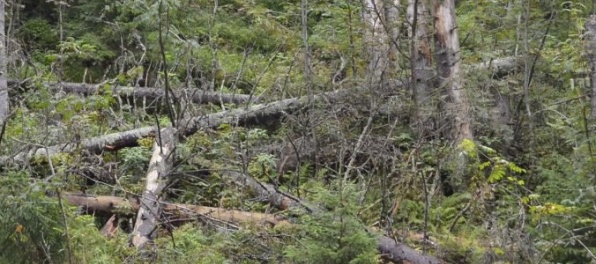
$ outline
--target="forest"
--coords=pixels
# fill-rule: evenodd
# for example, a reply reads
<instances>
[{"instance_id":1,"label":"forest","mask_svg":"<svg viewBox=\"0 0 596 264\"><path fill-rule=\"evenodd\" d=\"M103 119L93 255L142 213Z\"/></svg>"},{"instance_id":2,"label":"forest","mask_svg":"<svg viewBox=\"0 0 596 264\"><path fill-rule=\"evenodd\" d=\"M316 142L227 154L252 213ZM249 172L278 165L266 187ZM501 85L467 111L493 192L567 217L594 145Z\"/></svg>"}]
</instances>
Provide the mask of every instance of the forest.
<instances>
[{"instance_id":1,"label":"forest","mask_svg":"<svg viewBox=\"0 0 596 264\"><path fill-rule=\"evenodd\" d=\"M596 263L596 0L135 0L0 0L0 263L296 263L359 264L372 263Z\"/></svg>"}]
</instances>

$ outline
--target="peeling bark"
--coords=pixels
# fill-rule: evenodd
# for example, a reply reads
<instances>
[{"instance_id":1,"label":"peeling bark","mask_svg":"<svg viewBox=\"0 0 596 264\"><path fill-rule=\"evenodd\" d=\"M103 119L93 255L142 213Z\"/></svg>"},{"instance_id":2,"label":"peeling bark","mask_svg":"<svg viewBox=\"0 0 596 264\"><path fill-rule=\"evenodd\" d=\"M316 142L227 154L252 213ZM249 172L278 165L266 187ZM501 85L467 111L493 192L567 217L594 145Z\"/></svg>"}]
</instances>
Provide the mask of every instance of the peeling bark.
<instances>
[{"instance_id":1,"label":"peeling bark","mask_svg":"<svg viewBox=\"0 0 596 264\"><path fill-rule=\"evenodd\" d=\"M146 180L146 186L141 198L140 205L137 215L136 222L132 233L131 244L139 249L144 249L148 243L152 241L154 237L162 210L160 202L163 198L161 193L168 182L167 179L170 173L172 167L175 149L177 141L176 129L172 128L164 128L156 138L153 148L153 154L149 164Z\"/></svg>"},{"instance_id":2,"label":"peeling bark","mask_svg":"<svg viewBox=\"0 0 596 264\"><path fill-rule=\"evenodd\" d=\"M462 74L460 72L461 56L457 29L456 24L454 0L435 1L434 11L435 17L435 46L437 50L437 68L438 74L441 79L441 88L445 88L447 94L450 100L447 104L447 109L453 117L453 140L458 144L465 139L473 139L473 135L471 127L471 121L470 104L466 93L463 86Z\"/></svg>"},{"instance_id":3,"label":"peeling bark","mask_svg":"<svg viewBox=\"0 0 596 264\"><path fill-rule=\"evenodd\" d=\"M196 104L214 103L215 104L228 103L239 104L258 101L258 98L243 94L229 94L217 92L185 88L187 89L176 89L172 91L177 98L185 99ZM150 101L156 100L164 96L164 88L158 88L131 87L123 86L115 86L107 89L109 89L111 94L121 97L122 99L133 98L137 100L144 99ZM74 83L46 82L41 84L49 87L53 91L63 91L67 93L72 93L87 96L105 93L104 88L100 88L102 85L80 83ZM10 81L8 86L29 86L28 82Z\"/></svg>"}]
</instances>

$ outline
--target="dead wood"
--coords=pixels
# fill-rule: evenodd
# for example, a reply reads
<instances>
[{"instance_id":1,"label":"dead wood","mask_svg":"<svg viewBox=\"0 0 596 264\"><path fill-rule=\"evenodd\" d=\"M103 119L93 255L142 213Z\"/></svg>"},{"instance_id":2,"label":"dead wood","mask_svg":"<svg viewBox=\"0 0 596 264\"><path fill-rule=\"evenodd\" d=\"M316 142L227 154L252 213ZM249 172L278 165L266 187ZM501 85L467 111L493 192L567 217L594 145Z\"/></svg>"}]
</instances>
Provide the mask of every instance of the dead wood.
<instances>
[{"instance_id":1,"label":"dead wood","mask_svg":"<svg viewBox=\"0 0 596 264\"><path fill-rule=\"evenodd\" d=\"M505 57L503 58L491 59L485 62L480 63L466 66L467 70L488 70L492 77L499 78L503 77L519 69L520 69L520 60L515 57Z\"/></svg>"},{"instance_id":2,"label":"dead wood","mask_svg":"<svg viewBox=\"0 0 596 264\"><path fill-rule=\"evenodd\" d=\"M115 214L113 214L102 228L100 231L101 234L109 238L110 238L114 237L117 233L119 229L118 226L117 215Z\"/></svg>"},{"instance_id":3,"label":"dead wood","mask_svg":"<svg viewBox=\"0 0 596 264\"><path fill-rule=\"evenodd\" d=\"M109 90L110 94L118 96L123 99L133 98L136 100L144 99L148 101L152 101L164 97L164 88L139 87L121 86L116 85L108 88L103 88L101 84L72 83L62 82L44 82L41 84L49 87L51 91L60 91L87 96L108 93L105 89ZM218 104L225 103L240 104L259 101L250 95L242 94L229 94L217 92L188 88L173 89L175 97L186 99L190 102L197 104L204 104L209 103ZM16 87L26 87L32 85L26 81L22 81L9 81L9 86Z\"/></svg>"},{"instance_id":4,"label":"dead wood","mask_svg":"<svg viewBox=\"0 0 596 264\"><path fill-rule=\"evenodd\" d=\"M180 134L188 136L202 129L209 128L216 128L222 124L245 125L254 125L265 124L272 121L278 121L282 115L291 113L303 108L307 104L308 100L307 96L303 96L242 108L236 109L190 118L180 122L181 126L178 130ZM94 154L99 154L105 151L114 151L122 148L136 146L138 145L137 140L142 138L156 135L156 126L150 126L117 133L110 134L98 137L85 139L78 142L72 142L41 148L36 148L29 151L12 156L8 156L0 157L0 164L4 165L10 163L22 164L34 157L43 157L52 156L58 153L71 153L78 148ZM329 92L315 96L315 102L327 101L331 103L350 94L355 91L341 90Z\"/></svg>"},{"instance_id":5,"label":"dead wood","mask_svg":"<svg viewBox=\"0 0 596 264\"><path fill-rule=\"evenodd\" d=\"M169 221L193 221L197 219L212 219L223 222L244 224L248 225L253 224L264 224L272 226L290 225L290 223L281 216L263 213L247 212L214 207L161 202L164 214L166 214ZM140 202L137 198L129 199L113 196L92 196L81 194L68 193L63 196L71 204L81 207L86 213L95 214L115 214L127 216L133 215L140 207Z\"/></svg>"},{"instance_id":6,"label":"dead wood","mask_svg":"<svg viewBox=\"0 0 596 264\"><path fill-rule=\"evenodd\" d=\"M257 125L278 120L281 116L292 113L304 107L308 101L308 96L302 96L236 109L195 117L189 118L180 122L184 127L178 129L184 135L190 135L201 129L208 128L215 128L224 123L243 125ZM152 126L85 139L79 142L70 142L42 148L34 148L29 151L10 156L0 157L0 165L5 165L9 163L21 164L25 163L35 156L50 156L60 153L70 153L79 148L90 153L98 154L104 151L113 151L123 148L137 146L137 140L141 138L155 135L156 127ZM511 72L517 67L516 58L508 57L474 65L471 69L489 69L493 75ZM319 94L314 97L316 103L321 102L334 103L346 98L354 99L354 94L363 93L358 89L352 90L340 90ZM392 115L395 108L389 104L390 111L382 114Z\"/></svg>"},{"instance_id":7,"label":"dead wood","mask_svg":"<svg viewBox=\"0 0 596 264\"><path fill-rule=\"evenodd\" d=\"M258 197L269 202L272 205L283 210L292 208L302 210L306 209L310 213L314 213L321 212L322 210L306 203L297 198L279 191L273 186L269 184L259 182L247 175L239 172L228 171L223 175L232 179L236 182L248 188ZM414 249L387 236L381 236L377 243L379 251L384 259L390 261L397 263L411 263L440 264L445 262L432 256L424 255Z\"/></svg>"},{"instance_id":8,"label":"dead wood","mask_svg":"<svg viewBox=\"0 0 596 264\"><path fill-rule=\"evenodd\" d=\"M591 15L588 19L585 24L586 31L585 38L585 51L590 67L589 76L590 74L591 106L591 112L590 117L592 120L596 120L596 15Z\"/></svg>"},{"instance_id":9,"label":"dead wood","mask_svg":"<svg viewBox=\"0 0 596 264\"><path fill-rule=\"evenodd\" d=\"M139 249L145 248L148 243L153 240L162 210L160 202L163 199L162 192L167 183L172 166L174 157L174 152L177 142L176 128L163 128L156 138L153 148L153 154L149 164L146 180L146 186L140 201L140 206L138 211L135 225L132 233L131 244Z\"/></svg>"}]
</instances>

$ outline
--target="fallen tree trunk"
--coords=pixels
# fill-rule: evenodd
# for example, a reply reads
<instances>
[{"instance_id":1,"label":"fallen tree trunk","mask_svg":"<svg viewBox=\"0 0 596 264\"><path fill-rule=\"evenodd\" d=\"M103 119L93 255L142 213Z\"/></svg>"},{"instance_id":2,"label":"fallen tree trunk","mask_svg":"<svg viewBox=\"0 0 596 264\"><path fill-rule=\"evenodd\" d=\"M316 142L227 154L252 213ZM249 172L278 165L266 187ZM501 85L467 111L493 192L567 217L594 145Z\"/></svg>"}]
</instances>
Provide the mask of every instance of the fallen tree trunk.
<instances>
[{"instance_id":1,"label":"fallen tree trunk","mask_svg":"<svg viewBox=\"0 0 596 264\"><path fill-rule=\"evenodd\" d=\"M281 217L269 214L247 212L202 206L162 203L163 211L178 218L193 218L196 214L200 217L210 217L222 221L246 224L263 223L274 226L283 225L289 225L290 223ZM247 175L238 172L227 171L223 175L248 188L257 196L267 201L272 205L283 210L292 208L301 210L305 209L310 212L319 210L315 208L311 208L298 199L290 195L285 194L276 190L272 185L260 183ZM89 196L81 194L67 194L63 196L69 203L80 206L88 213L114 213L131 215L135 210L139 208L139 201L135 199L129 200L123 198L111 196ZM426 256L406 245L386 236L381 236L377 243L378 249L384 259L397 263L444 263L443 261L431 256Z\"/></svg>"},{"instance_id":2,"label":"fallen tree trunk","mask_svg":"<svg viewBox=\"0 0 596 264\"><path fill-rule=\"evenodd\" d=\"M189 101L198 104L212 103L217 104L225 103L240 104L259 101L250 95L242 94L230 94L187 88L173 90L175 96L179 98L185 98ZM164 96L164 88L137 87L121 86L115 86L110 88L111 94L119 96L123 99L130 98L134 98L138 100L145 99L150 101L158 99ZM48 86L53 91L63 91L67 93L72 93L87 96L106 93L100 87L101 85L94 84L58 82L43 82L42 85ZM18 81L9 81L9 86L15 87L22 86L32 85L26 81L22 82Z\"/></svg>"},{"instance_id":3,"label":"fallen tree trunk","mask_svg":"<svg viewBox=\"0 0 596 264\"><path fill-rule=\"evenodd\" d=\"M187 136L205 128L215 128L223 124L245 125L254 124L262 124L273 120L277 120L284 114L291 113L304 107L308 100L307 96L302 96L244 108L229 110L188 119L180 122L182 126L178 128L180 134ZM0 157L0 164L14 163L19 164L25 163L32 158L37 156L40 157L52 156L58 153L70 153L79 148L90 153L98 154L104 151L113 151L127 147L137 146L137 140L144 137L155 136L157 127L151 126L134 129L123 132L115 133L93 138L84 139L79 143L73 142L41 148L33 149L27 152L8 157ZM339 90L338 91L328 92L315 96L315 100L333 102L354 92L355 91Z\"/></svg>"},{"instance_id":4,"label":"fallen tree trunk","mask_svg":"<svg viewBox=\"0 0 596 264\"><path fill-rule=\"evenodd\" d=\"M139 249L145 248L149 242L153 240L162 210L160 201L163 199L162 192L168 182L167 179L170 173L172 167L175 149L177 141L176 129L172 128L164 128L156 138L153 148L153 154L149 164L146 180L146 186L141 198L138 212L131 239L131 244Z\"/></svg>"},{"instance_id":5,"label":"fallen tree trunk","mask_svg":"<svg viewBox=\"0 0 596 264\"><path fill-rule=\"evenodd\" d=\"M290 195L280 192L273 186L269 184L259 182L247 175L242 173L232 171L224 172L224 177L228 177L238 183L250 189L256 196L268 201L272 205L283 210L292 208L296 208L300 210L306 209L309 213L316 213L322 210L307 205L302 201ZM387 236L381 236L377 243L378 249L384 259L397 263L410 263L439 264L446 263L432 256L424 255L408 246L393 239Z\"/></svg>"},{"instance_id":6,"label":"fallen tree trunk","mask_svg":"<svg viewBox=\"0 0 596 264\"><path fill-rule=\"evenodd\" d=\"M204 219L214 219L220 221L229 223L252 224L264 224L272 226L290 225L290 223L281 216L263 213L248 212L212 207L161 202L164 214L168 215L170 221L185 221L196 220L197 218ZM65 200L74 205L79 206L87 213L92 214L115 214L132 216L140 207L140 201L137 199L126 199L114 196L91 196L83 194L78 194L68 193L64 195Z\"/></svg>"},{"instance_id":7,"label":"fallen tree trunk","mask_svg":"<svg viewBox=\"0 0 596 264\"><path fill-rule=\"evenodd\" d=\"M516 70L520 69L519 59L515 57L506 57L504 58L492 59L486 62L476 64L465 67L463 67L469 70L488 70L493 77L498 78L503 77L515 71Z\"/></svg>"}]
</instances>

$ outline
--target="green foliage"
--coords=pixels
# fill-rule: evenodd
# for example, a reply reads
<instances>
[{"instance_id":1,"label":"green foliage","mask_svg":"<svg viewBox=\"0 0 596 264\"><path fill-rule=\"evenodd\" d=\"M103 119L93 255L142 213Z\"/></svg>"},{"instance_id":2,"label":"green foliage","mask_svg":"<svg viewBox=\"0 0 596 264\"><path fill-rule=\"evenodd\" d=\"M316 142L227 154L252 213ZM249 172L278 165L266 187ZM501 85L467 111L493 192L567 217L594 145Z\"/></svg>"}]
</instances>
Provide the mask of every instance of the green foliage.
<instances>
[{"instance_id":1,"label":"green foliage","mask_svg":"<svg viewBox=\"0 0 596 264\"><path fill-rule=\"evenodd\" d=\"M58 34L51 24L47 20L39 18L34 18L29 20L28 20L22 25L17 34L18 37L27 45L29 49L36 50L42 52L56 49L59 42Z\"/></svg>"},{"instance_id":2,"label":"green foliage","mask_svg":"<svg viewBox=\"0 0 596 264\"><path fill-rule=\"evenodd\" d=\"M45 189L51 189L56 188L49 184L38 183L32 180L26 172L10 172L0 177L0 192L4 195L0 202L0 238L0 258L6 262L18 263L22 262L39 263L48 261L55 262L63 262L66 257L66 240L64 236L64 227L61 214L71 215L73 211L61 212L60 207L57 200L46 196Z\"/></svg>"},{"instance_id":3,"label":"green foliage","mask_svg":"<svg viewBox=\"0 0 596 264\"><path fill-rule=\"evenodd\" d=\"M123 165L128 168L132 171L141 171L146 170L151 156L151 148L146 147L139 147L129 148L121 150Z\"/></svg>"},{"instance_id":4,"label":"green foliage","mask_svg":"<svg viewBox=\"0 0 596 264\"><path fill-rule=\"evenodd\" d=\"M340 156L361 133L361 114L378 111L349 104L336 113L352 115L329 123L328 112L313 112L315 127L303 127L303 120L285 119L282 130L238 127L227 123L214 130L203 130L185 139L177 149L180 159L175 170L186 176L177 178L168 198L179 202L265 211L267 206L221 180L220 170L245 170L260 181L278 184L281 189L299 190L301 198L319 203L330 212L303 217L297 230L287 236L271 231L245 229L221 235L188 225L174 232L174 241L162 237L158 242L158 262L274 263L279 262L314 263L365 263L377 260L373 237L365 232L358 221L395 223L386 227L428 230L459 262L464 257L480 263L482 254L491 254L515 263L510 252L531 245L534 252L544 253L547 261L560 263L587 262L586 251L596 252L594 221L596 196L594 123L589 120L589 81L584 76L590 69L581 50L584 46L584 24L593 3L586 1L529 1L481 0L458 1L457 18L463 65L509 56L518 56L519 69L504 76L494 76L490 70L464 67L460 78L471 97L476 142L463 141L452 164L443 162L450 142L444 142L445 129L436 127L431 136L414 134L409 127L419 121L406 114L390 127L384 118L376 118L364 144L380 138L394 138L378 150L358 150L358 162L367 155L373 157L357 168L364 193L353 191L354 187L331 184L330 191L323 187L345 160ZM11 98L12 116L0 149L1 155L12 155L30 143L32 147L68 142L155 123L149 107L124 103L111 94L112 85L129 85L147 77L147 85L160 86L167 75L174 89L187 86L231 92L251 93L265 101L306 94L303 58L302 22L300 1L251 0L195 1L100 1L80 0L57 7L58 1L37 2L26 0L19 14L11 14L10 39L22 45L9 45L9 78L28 79L37 84ZM66 214L74 257L81 263L104 263L143 261L126 244L126 233L108 241L99 234L90 217L75 216L71 207L62 212L53 198L46 197L41 190L53 190L61 186L37 183L32 177L49 173L47 156L31 159L35 176L6 167L8 177L0 180L2 202L0 255L8 262L42 262L49 253L54 263L65 262L66 250L62 214ZM336 89L329 86L329 76L336 71L341 59L346 59L349 79L360 88L367 57L359 1L337 0L333 1L309 1L307 28L314 91ZM278 175L277 159L268 148L288 137L304 137L311 128L322 150L331 139L340 142L333 165L302 162L296 173ZM91 187L93 193L109 192L116 188L139 194L154 139L139 139L139 147L122 149L98 160L117 164L118 187L100 184ZM72 154L57 154L50 159L58 175L65 175L66 187L81 179L82 160L89 157L81 149ZM49 80L99 82L111 79L96 94L85 97L69 96L38 83ZM405 80L409 77L409 26L401 17L399 40L401 69L393 75ZM189 105L189 116L236 108L234 104L201 106ZM492 122L496 96L508 111L503 122ZM438 195L439 184L452 183L458 189L449 198ZM498 237L495 233L524 234L529 241ZM159 30L163 33L167 71L163 70ZM534 71L526 99L523 86L530 68ZM158 112L158 122L164 126L170 121ZM321 153L317 161L327 163L328 153ZM411 104L407 96L400 97L400 104ZM442 125L443 116L429 117ZM385 147L396 152L387 154Z\"/></svg>"},{"instance_id":5,"label":"green foliage","mask_svg":"<svg viewBox=\"0 0 596 264\"><path fill-rule=\"evenodd\" d=\"M223 263L230 263L221 252L223 245L222 236L212 235L206 236L201 229L195 227L191 224L187 224L175 230L171 237L164 237L156 242L162 245L157 261L161 263L195 263L200 264Z\"/></svg>"},{"instance_id":6,"label":"green foliage","mask_svg":"<svg viewBox=\"0 0 596 264\"><path fill-rule=\"evenodd\" d=\"M321 188L316 190L315 201L322 203L325 207L333 210L312 216L302 216L301 221L301 228L296 236L298 240L295 245L288 246L284 251L286 257L294 263L378 263L377 257L376 238L365 230L356 216L356 204L358 194L353 186L348 185L338 190L326 190Z\"/></svg>"}]
</instances>

